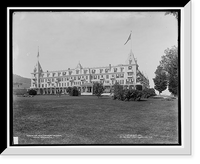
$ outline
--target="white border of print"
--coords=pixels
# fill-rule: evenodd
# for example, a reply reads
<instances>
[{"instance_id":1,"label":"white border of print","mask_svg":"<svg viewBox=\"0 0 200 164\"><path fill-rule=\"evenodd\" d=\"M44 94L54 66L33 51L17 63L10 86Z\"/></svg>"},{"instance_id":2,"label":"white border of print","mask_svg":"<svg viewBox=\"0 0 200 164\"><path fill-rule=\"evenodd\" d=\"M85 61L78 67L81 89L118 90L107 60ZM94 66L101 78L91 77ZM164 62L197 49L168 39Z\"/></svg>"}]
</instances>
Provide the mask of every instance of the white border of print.
<instances>
[{"instance_id":1,"label":"white border of print","mask_svg":"<svg viewBox=\"0 0 200 164\"><path fill-rule=\"evenodd\" d=\"M7 155L16 154L52 154L85 155L93 155L97 154L104 155L115 155L119 154L124 155L191 155L191 94L191 35L190 37L191 31L191 2L189 1L187 5L183 8L172 8L175 9L181 9L181 74L181 99L182 97L181 104L181 117L182 123L181 121L182 129L181 131L182 135L182 146L72 146L68 147L64 146L50 146L46 147L40 146L24 146L26 147L20 146L21 147L15 146L10 146L9 133L9 110L10 106L9 97L9 88L7 85L7 137L8 135L7 143L7 147L2 154L9 154ZM12 9L69 9L67 8L35 8L29 7L27 8L11 7L7 9L7 45L9 45L9 10ZM7 79L9 83L9 46L7 46ZM95 9L120 9L137 9L131 7L129 8L92 8ZM139 9L173 9L171 8L136 8ZM92 9L90 8L69 8L72 9Z\"/></svg>"}]
</instances>

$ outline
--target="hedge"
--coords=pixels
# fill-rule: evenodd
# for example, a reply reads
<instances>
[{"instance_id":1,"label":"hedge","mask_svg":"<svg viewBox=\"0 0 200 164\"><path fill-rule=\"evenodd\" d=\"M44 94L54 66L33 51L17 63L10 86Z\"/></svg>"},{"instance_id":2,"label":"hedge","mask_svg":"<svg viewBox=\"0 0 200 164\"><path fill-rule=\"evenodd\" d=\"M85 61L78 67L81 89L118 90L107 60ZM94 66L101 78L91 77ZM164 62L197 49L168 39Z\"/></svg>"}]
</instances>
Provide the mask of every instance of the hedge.
<instances>
[{"instance_id":1,"label":"hedge","mask_svg":"<svg viewBox=\"0 0 200 164\"><path fill-rule=\"evenodd\" d=\"M122 85L116 84L113 87L113 98L114 100L118 99L116 100L126 101L133 100L133 101L137 100L138 101L142 98L148 98L152 96L153 96L157 95L155 94L155 90L152 88L149 89L147 88L143 90L131 89L124 88L126 89L124 89Z\"/></svg>"}]
</instances>

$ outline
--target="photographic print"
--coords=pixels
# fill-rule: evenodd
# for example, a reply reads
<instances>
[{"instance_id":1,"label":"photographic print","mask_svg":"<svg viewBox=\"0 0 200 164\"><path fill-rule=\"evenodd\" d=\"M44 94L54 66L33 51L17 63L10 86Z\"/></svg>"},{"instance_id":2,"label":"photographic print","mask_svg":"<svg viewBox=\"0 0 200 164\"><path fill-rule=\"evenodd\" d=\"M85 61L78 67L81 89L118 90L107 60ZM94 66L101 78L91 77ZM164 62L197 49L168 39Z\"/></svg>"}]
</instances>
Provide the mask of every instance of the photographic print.
<instances>
[{"instance_id":1,"label":"photographic print","mask_svg":"<svg viewBox=\"0 0 200 164\"><path fill-rule=\"evenodd\" d=\"M58 12L54 11L50 12L13 12L13 135L16 139L13 144L27 145L60 144L80 145L85 144L123 144L180 144L179 127L178 117L179 113L178 99L179 75L178 34L178 22L179 16L178 11L128 11L124 12L108 11L82 11L72 12L68 11Z\"/></svg>"}]
</instances>

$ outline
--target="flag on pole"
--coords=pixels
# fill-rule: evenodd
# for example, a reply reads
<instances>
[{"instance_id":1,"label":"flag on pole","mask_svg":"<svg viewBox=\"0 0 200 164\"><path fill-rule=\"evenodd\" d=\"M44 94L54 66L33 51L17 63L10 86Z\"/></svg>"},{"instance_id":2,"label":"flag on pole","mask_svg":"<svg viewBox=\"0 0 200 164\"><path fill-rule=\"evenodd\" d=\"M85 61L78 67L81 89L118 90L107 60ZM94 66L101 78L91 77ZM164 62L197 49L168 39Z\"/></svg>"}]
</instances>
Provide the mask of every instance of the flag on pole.
<instances>
[{"instance_id":1,"label":"flag on pole","mask_svg":"<svg viewBox=\"0 0 200 164\"><path fill-rule=\"evenodd\" d=\"M38 53L37 57L39 58L39 45L38 48Z\"/></svg>"},{"instance_id":2,"label":"flag on pole","mask_svg":"<svg viewBox=\"0 0 200 164\"><path fill-rule=\"evenodd\" d=\"M131 32L127 40L124 45L130 40L131 40Z\"/></svg>"}]
</instances>

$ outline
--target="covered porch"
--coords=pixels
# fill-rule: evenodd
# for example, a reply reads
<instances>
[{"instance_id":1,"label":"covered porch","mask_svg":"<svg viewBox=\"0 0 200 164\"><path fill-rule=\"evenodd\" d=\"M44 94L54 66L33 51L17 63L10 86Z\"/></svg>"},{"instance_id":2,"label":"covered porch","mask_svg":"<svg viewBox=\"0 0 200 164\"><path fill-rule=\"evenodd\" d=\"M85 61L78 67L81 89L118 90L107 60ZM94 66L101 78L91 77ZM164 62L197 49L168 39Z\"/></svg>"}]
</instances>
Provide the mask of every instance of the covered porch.
<instances>
[{"instance_id":1,"label":"covered porch","mask_svg":"<svg viewBox=\"0 0 200 164\"><path fill-rule=\"evenodd\" d=\"M81 95L93 95L93 83L85 83L81 85Z\"/></svg>"}]
</instances>

